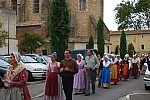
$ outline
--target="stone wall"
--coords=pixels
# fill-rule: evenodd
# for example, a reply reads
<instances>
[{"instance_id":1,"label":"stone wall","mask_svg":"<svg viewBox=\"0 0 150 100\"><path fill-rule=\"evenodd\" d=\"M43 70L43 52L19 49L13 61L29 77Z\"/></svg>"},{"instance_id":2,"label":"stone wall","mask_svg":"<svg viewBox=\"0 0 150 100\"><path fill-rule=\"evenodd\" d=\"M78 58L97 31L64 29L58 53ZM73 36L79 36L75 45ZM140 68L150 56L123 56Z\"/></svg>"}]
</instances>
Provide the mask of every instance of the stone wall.
<instances>
[{"instance_id":1,"label":"stone wall","mask_svg":"<svg viewBox=\"0 0 150 100\"><path fill-rule=\"evenodd\" d=\"M9 31L9 53L13 52L14 51L18 51L18 46L17 48L18 42L18 40L16 38L16 15L15 11L13 11L9 9L4 8L0 8L0 20L2 23L4 31L5 29L8 33ZM7 46L2 48L0 48L0 54L7 54L8 52L8 38L6 38L6 40Z\"/></svg>"}]
</instances>

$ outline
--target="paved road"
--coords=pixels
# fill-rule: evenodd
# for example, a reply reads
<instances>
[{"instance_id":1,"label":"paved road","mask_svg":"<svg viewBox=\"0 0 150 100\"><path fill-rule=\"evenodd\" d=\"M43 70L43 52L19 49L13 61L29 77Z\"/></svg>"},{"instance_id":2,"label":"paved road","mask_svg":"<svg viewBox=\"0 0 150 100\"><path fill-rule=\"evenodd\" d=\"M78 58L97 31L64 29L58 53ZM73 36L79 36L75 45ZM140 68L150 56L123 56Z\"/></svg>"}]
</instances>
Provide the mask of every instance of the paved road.
<instances>
[{"instance_id":1,"label":"paved road","mask_svg":"<svg viewBox=\"0 0 150 100\"><path fill-rule=\"evenodd\" d=\"M117 85L111 85L110 89L96 88L96 94L88 96L88 97L83 96L85 95L73 95L73 100L117 100L118 98L122 98L119 100L123 100L125 99L121 97L129 94L138 93L150 93L150 91L148 91L144 90L144 85L143 76L140 77L140 78L136 80L137 79L131 79L128 81L122 81ZM43 94L45 86L45 84L42 80L42 82L36 82L38 83L34 82L33 85L31 81L29 87L29 88L31 96L32 96L33 100L43 100ZM138 96L137 97L138 99Z\"/></svg>"}]
</instances>

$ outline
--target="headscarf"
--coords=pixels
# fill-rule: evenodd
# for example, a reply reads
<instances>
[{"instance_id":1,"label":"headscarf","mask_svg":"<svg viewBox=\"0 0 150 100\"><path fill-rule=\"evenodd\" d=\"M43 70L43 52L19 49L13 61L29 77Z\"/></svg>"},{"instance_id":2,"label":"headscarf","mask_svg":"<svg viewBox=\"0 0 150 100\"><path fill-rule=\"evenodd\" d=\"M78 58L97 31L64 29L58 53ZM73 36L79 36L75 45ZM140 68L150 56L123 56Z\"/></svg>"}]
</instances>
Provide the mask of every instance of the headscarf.
<instances>
[{"instance_id":1,"label":"headscarf","mask_svg":"<svg viewBox=\"0 0 150 100\"><path fill-rule=\"evenodd\" d=\"M53 56L56 58L57 58L57 53L55 52L53 52L52 55Z\"/></svg>"},{"instance_id":2,"label":"headscarf","mask_svg":"<svg viewBox=\"0 0 150 100\"><path fill-rule=\"evenodd\" d=\"M77 58L79 55L81 58L82 61L84 58L82 55L83 54L77 54Z\"/></svg>"},{"instance_id":3,"label":"headscarf","mask_svg":"<svg viewBox=\"0 0 150 100\"><path fill-rule=\"evenodd\" d=\"M106 58L108 59L108 56L106 54L105 57Z\"/></svg>"},{"instance_id":4,"label":"headscarf","mask_svg":"<svg viewBox=\"0 0 150 100\"><path fill-rule=\"evenodd\" d=\"M12 53L18 65L19 63L20 65L21 56L19 52L12 52L11 55Z\"/></svg>"}]
</instances>

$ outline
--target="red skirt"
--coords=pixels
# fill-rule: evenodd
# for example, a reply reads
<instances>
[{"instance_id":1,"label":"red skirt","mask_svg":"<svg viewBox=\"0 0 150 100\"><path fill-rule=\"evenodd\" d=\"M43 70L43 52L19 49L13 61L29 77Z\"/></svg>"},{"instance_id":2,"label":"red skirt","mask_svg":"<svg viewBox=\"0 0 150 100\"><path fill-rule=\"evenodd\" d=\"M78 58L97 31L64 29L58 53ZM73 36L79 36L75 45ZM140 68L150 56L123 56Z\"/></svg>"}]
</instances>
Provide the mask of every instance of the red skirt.
<instances>
[{"instance_id":1,"label":"red skirt","mask_svg":"<svg viewBox=\"0 0 150 100\"><path fill-rule=\"evenodd\" d=\"M133 63L132 75L133 77L137 77L138 75L138 65L135 63Z\"/></svg>"},{"instance_id":2,"label":"red skirt","mask_svg":"<svg viewBox=\"0 0 150 100\"><path fill-rule=\"evenodd\" d=\"M127 79L128 79L130 75L130 71L129 66L128 64L124 64L122 71L122 78Z\"/></svg>"},{"instance_id":3,"label":"red skirt","mask_svg":"<svg viewBox=\"0 0 150 100\"><path fill-rule=\"evenodd\" d=\"M58 94L58 74L54 73L49 73L48 77L46 81L45 94L45 95L50 96L57 96Z\"/></svg>"}]
</instances>

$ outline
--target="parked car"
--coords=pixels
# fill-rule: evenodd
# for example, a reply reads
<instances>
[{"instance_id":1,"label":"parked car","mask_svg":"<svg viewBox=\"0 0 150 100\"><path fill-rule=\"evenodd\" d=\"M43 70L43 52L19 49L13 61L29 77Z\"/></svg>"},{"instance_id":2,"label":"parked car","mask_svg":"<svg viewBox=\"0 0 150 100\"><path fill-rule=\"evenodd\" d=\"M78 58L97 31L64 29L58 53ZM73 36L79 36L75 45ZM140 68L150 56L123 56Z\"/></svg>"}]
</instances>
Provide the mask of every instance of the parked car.
<instances>
[{"instance_id":1,"label":"parked car","mask_svg":"<svg viewBox=\"0 0 150 100\"><path fill-rule=\"evenodd\" d=\"M25 56L30 56L32 58L36 60L39 55L35 54L25 54Z\"/></svg>"},{"instance_id":2,"label":"parked car","mask_svg":"<svg viewBox=\"0 0 150 100\"><path fill-rule=\"evenodd\" d=\"M48 56L38 56L36 60L39 62L47 65L50 61L51 63L51 58Z\"/></svg>"},{"instance_id":3,"label":"parked car","mask_svg":"<svg viewBox=\"0 0 150 100\"><path fill-rule=\"evenodd\" d=\"M10 66L11 65L7 62L1 59L0 60L0 87L3 86L2 80L1 79L7 71L7 70Z\"/></svg>"},{"instance_id":4,"label":"parked car","mask_svg":"<svg viewBox=\"0 0 150 100\"><path fill-rule=\"evenodd\" d=\"M144 80L145 86L145 90L146 90L150 89L150 69L148 67L150 67L150 66L147 65L149 64L146 63L143 65L147 66L147 68L145 74Z\"/></svg>"},{"instance_id":5,"label":"parked car","mask_svg":"<svg viewBox=\"0 0 150 100\"><path fill-rule=\"evenodd\" d=\"M87 55L87 53L88 49L84 49L82 50L71 50L71 57L76 60L77 60L77 54L79 54L79 53L83 55L84 59ZM96 49L92 49L93 53L97 54L98 53Z\"/></svg>"},{"instance_id":6,"label":"parked car","mask_svg":"<svg viewBox=\"0 0 150 100\"><path fill-rule=\"evenodd\" d=\"M28 80L30 81L36 78L40 78L45 79L46 76L47 66L43 64L38 62L32 58L28 56L21 56L21 62L27 70L28 72ZM8 62L9 62L9 56L3 56L3 59Z\"/></svg>"},{"instance_id":7,"label":"parked car","mask_svg":"<svg viewBox=\"0 0 150 100\"><path fill-rule=\"evenodd\" d=\"M51 63L51 58L48 56L40 55L42 56L40 56L36 54L25 54L25 56L29 56L34 59L40 63L46 64L47 65L50 61Z\"/></svg>"}]
</instances>

